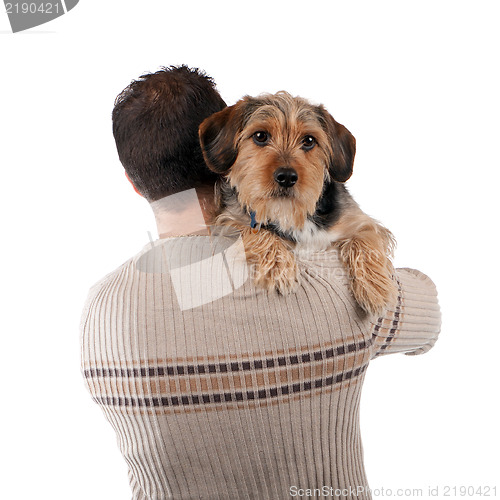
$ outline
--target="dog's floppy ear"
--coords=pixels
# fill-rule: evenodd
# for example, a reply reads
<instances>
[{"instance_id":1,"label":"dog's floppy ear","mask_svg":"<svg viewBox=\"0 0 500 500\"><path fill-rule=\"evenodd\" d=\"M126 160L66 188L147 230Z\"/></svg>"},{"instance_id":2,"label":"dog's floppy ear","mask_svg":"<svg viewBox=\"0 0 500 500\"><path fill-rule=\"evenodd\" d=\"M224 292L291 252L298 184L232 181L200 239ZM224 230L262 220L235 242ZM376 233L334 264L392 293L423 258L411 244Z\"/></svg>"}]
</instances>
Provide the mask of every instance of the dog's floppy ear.
<instances>
[{"instance_id":1,"label":"dog's floppy ear","mask_svg":"<svg viewBox=\"0 0 500 500\"><path fill-rule=\"evenodd\" d=\"M341 182L345 182L351 177L353 170L353 166L356 149L356 140L346 127L335 121L333 117L329 114L323 106L318 106L318 112L321 123L330 140L331 150L329 153L329 170L334 180Z\"/></svg>"},{"instance_id":2,"label":"dog's floppy ear","mask_svg":"<svg viewBox=\"0 0 500 500\"><path fill-rule=\"evenodd\" d=\"M199 135L200 143L204 158L207 165L212 171L221 174L227 173L236 160L237 156L237 146L236 141L243 122L243 116L242 103L237 103L234 105L226 108L210 116L203 121L199 128Z\"/></svg>"}]
</instances>

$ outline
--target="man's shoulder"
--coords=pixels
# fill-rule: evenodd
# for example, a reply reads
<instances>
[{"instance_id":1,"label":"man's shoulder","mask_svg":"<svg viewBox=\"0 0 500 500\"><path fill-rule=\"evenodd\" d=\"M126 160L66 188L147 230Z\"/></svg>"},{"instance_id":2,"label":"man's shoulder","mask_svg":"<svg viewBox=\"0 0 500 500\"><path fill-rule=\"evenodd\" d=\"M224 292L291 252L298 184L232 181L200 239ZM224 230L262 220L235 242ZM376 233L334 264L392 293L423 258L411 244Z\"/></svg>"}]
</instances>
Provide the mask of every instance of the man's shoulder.
<instances>
[{"instance_id":1,"label":"man's shoulder","mask_svg":"<svg viewBox=\"0 0 500 500\"><path fill-rule=\"evenodd\" d=\"M123 272L130 264L134 260L131 258L93 284L88 291L83 310L83 319L88 315L92 307L96 302L98 298L103 296L106 292Z\"/></svg>"},{"instance_id":2,"label":"man's shoulder","mask_svg":"<svg viewBox=\"0 0 500 500\"><path fill-rule=\"evenodd\" d=\"M93 284L89 289L84 309L84 313L88 310L98 297L105 296L108 290L115 288L118 283L121 282L129 276L133 270L135 263L143 254L147 246L141 249L137 254L131 257Z\"/></svg>"},{"instance_id":3,"label":"man's shoulder","mask_svg":"<svg viewBox=\"0 0 500 500\"><path fill-rule=\"evenodd\" d=\"M156 241L141 247L143 248L133 256L128 259L120 265L100 279L91 286L89 291L89 295L100 291L109 286L113 282L120 278L125 273L129 270L133 270L136 266L137 262L140 261L141 257L151 249L157 245Z\"/></svg>"},{"instance_id":4,"label":"man's shoulder","mask_svg":"<svg viewBox=\"0 0 500 500\"><path fill-rule=\"evenodd\" d=\"M112 271L107 274L92 285L89 290L89 294L94 293L97 291L101 290L107 286L111 282L115 280L118 276L122 274L123 270L127 268L133 260L133 258L130 258Z\"/></svg>"}]
</instances>

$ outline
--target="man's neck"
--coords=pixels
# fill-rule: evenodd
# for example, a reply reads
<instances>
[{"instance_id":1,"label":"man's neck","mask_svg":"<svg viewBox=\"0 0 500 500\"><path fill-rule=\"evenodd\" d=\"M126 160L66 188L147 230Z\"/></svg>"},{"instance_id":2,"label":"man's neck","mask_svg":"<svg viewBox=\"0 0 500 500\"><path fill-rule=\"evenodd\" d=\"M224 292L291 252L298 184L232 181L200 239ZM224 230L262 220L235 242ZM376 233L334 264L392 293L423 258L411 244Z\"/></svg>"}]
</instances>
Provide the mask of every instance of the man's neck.
<instances>
[{"instance_id":1,"label":"man's neck","mask_svg":"<svg viewBox=\"0 0 500 500\"><path fill-rule=\"evenodd\" d=\"M163 238L175 236L194 235L210 235L208 226L214 207L214 190L213 186L204 186L191 189L167 196L151 203L151 207L155 215L159 237Z\"/></svg>"}]
</instances>

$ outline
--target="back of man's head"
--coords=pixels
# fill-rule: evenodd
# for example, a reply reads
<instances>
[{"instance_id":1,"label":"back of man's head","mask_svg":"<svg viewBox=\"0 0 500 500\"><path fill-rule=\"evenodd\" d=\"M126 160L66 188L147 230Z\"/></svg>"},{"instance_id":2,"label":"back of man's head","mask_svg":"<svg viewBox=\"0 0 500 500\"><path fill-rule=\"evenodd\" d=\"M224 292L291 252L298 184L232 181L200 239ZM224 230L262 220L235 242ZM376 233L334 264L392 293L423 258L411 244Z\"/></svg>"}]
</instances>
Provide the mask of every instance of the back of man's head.
<instances>
[{"instance_id":1,"label":"back of man's head","mask_svg":"<svg viewBox=\"0 0 500 500\"><path fill-rule=\"evenodd\" d=\"M202 185L213 184L217 177L205 165L199 144L198 127L205 118L227 106L215 88L214 80L196 69L191 69L185 66L165 68L155 73L143 75L122 91L116 99L112 116L113 122L113 133L120 160L129 178L139 192L150 202L178 192Z\"/></svg>"}]
</instances>

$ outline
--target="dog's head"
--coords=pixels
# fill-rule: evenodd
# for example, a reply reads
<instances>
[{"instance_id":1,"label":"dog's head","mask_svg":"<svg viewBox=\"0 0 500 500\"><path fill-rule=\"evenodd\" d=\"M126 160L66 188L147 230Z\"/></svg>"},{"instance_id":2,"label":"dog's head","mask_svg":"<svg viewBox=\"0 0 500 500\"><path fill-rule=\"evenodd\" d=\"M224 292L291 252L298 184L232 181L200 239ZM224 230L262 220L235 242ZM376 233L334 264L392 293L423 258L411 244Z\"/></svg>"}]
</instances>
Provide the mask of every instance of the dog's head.
<instances>
[{"instance_id":1,"label":"dog's head","mask_svg":"<svg viewBox=\"0 0 500 500\"><path fill-rule=\"evenodd\" d=\"M301 229L308 216L314 213L326 182L345 182L352 174L355 151L355 139L344 126L336 122L323 106L316 106L299 97L293 97L284 91L273 95L266 94L255 98L247 96L235 104L205 119L200 126L199 133L203 154L208 167L215 172L225 175L232 187L236 188L240 203L255 212L257 221L264 223L271 221L278 222L282 230Z\"/></svg>"}]
</instances>

